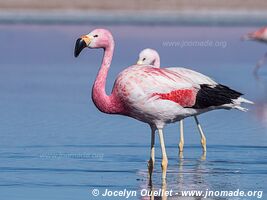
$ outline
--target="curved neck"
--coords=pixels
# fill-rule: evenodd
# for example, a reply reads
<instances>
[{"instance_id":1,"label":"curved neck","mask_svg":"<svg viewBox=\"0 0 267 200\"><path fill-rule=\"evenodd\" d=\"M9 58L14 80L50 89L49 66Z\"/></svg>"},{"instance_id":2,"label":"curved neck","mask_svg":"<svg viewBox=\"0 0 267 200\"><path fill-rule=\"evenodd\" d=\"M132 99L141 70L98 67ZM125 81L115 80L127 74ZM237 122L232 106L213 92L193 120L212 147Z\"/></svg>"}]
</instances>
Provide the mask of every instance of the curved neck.
<instances>
[{"instance_id":1,"label":"curved neck","mask_svg":"<svg viewBox=\"0 0 267 200\"><path fill-rule=\"evenodd\" d=\"M112 114L118 113L120 110L120 106L119 102L116 101L116 97L112 93L109 97L106 93L106 87L105 89L107 76L109 70L113 55L114 47L114 42L111 42L111 43L108 47L104 48L104 56L103 58L101 67L98 73L95 81L93 86L92 95L92 99L97 108L102 112Z\"/></svg>"},{"instance_id":2,"label":"curved neck","mask_svg":"<svg viewBox=\"0 0 267 200\"><path fill-rule=\"evenodd\" d=\"M159 67L160 67L160 58L161 57L157 56L154 62L154 66Z\"/></svg>"}]
</instances>

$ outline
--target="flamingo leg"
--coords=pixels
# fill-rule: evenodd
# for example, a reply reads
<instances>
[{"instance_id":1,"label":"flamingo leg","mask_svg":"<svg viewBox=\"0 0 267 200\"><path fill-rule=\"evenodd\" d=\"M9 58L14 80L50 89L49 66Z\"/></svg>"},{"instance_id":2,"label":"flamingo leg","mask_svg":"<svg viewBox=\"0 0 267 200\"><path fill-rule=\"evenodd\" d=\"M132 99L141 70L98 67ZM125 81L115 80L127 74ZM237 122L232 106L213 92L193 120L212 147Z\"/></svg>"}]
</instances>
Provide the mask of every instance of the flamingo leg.
<instances>
[{"instance_id":1,"label":"flamingo leg","mask_svg":"<svg viewBox=\"0 0 267 200\"><path fill-rule=\"evenodd\" d=\"M180 120L180 137L179 148L179 152L181 158L182 151L183 153L184 141L184 133L183 120Z\"/></svg>"},{"instance_id":2,"label":"flamingo leg","mask_svg":"<svg viewBox=\"0 0 267 200\"><path fill-rule=\"evenodd\" d=\"M158 129L159 136L161 148L162 154L162 161L161 165L162 169L162 180L165 181L166 179L166 174L167 170L168 160L167 156L166 151L164 140L163 132L162 129Z\"/></svg>"},{"instance_id":3,"label":"flamingo leg","mask_svg":"<svg viewBox=\"0 0 267 200\"><path fill-rule=\"evenodd\" d=\"M201 143L203 151L204 152L208 151L206 149L206 138L203 131L201 126L196 116L194 116L194 118L196 122L199 132L201 136Z\"/></svg>"},{"instance_id":4,"label":"flamingo leg","mask_svg":"<svg viewBox=\"0 0 267 200\"><path fill-rule=\"evenodd\" d=\"M254 74L257 75L259 68L266 62L267 56L267 51L262 58L258 61L254 69Z\"/></svg>"},{"instance_id":5,"label":"flamingo leg","mask_svg":"<svg viewBox=\"0 0 267 200\"><path fill-rule=\"evenodd\" d=\"M154 148L155 140L155 128L151 127L151 142L150 157L150 161L149 159L148 164L149 178L151 181L152 177L152 174L154 166L155 160L155 146Z\"/></svg>"}]
</instances>

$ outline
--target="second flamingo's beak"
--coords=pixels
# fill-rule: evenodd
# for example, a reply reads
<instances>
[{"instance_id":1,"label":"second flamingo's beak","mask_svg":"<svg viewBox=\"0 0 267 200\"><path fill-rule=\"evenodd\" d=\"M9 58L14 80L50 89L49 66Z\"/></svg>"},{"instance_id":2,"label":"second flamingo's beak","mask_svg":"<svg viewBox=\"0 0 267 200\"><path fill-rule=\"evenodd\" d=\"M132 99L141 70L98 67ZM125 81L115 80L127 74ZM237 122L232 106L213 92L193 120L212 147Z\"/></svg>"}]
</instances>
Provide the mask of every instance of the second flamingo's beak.
<instances>
[{"instance_id":1,"label":"second flamingo's beak","mask_svg":"<svg viewBox=\"0 0 267 200\"><path fill-rule=\"evenodd\" d=\"M88 36L83 36L79 38L76 40L75 48L74 52L74 56L77 57L78 57L81 51L90 44L91 40Z\"/></svg>"},{"instance_id":2,"label":"second flamingo's beak","mask_svg":"<svg viewBox=\"0 0 267 200\"><path fill-rule=\"evenodd\" d=\"M138 65L142 65L144 63L140 60L138 60L136 64Z\"/></svg>"}]
</instances>

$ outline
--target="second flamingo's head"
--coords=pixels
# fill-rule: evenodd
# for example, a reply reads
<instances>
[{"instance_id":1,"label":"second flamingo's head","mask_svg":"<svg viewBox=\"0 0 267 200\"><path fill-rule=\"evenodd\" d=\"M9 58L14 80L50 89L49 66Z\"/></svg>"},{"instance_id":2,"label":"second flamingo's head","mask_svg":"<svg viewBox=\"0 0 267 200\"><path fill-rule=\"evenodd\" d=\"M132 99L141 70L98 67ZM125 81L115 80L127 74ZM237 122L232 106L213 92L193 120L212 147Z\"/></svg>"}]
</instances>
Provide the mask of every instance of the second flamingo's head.
<instances>
[{"instance_id":1,"label":"second flamingo's head","mask_svg":"<svg viewBox=\"0 0 267 200\"><path fill-rule=\"evenodd\" d=\"M160 57L157 51L153 49L148 48L143 50L142 50L139 55L138 62L137 60L137 65L151 65L158 68L160 67Z\"/></svg>"},{"instance_id":2,"label":"second flamingo's head","mask_svg":"<svg viewBox=\"0 0 267 200\"><path fill-rule=\"evenodd\" d=\"M114 45L114 42L112 34L108 30L104 29L96 29L92 31L89 34L83 35L79 38L76 41L74 53L75 58L76 57L78 57L80 53L83 49L87 47L90 48L104 48L104 49L108 48L113 45Z\"/></svg>"}]
</instances>

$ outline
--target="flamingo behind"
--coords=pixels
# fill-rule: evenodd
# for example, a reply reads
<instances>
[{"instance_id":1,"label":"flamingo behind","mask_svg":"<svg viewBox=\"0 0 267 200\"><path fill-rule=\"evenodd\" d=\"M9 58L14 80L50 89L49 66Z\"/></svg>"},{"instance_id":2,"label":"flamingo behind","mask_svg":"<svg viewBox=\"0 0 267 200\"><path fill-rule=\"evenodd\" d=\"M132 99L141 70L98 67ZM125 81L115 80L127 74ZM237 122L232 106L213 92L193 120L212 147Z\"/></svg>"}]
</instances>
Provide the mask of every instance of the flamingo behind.
<instances>
[{"instance_id":1,"label":"flamingo behind","mask_svg":"<svg viewBox=\"0 0 267 200\"><path fill-rule=\"evenodd\" d=\"M131 117L150 125L152 131L151 138L151 153L154 148L155 131L158 130L162 154L162 178L165 183L168 160L164 140L163 129L166 124L182 120L187 117L196 115L216 109L237 109L243 111L247 110L241 106L241 103L247 103L251 102L240 97L242 94L227 87L219 84L213 85L201 84L197 84L173 70L156 68L152 66L147 66L133 65L123 70L116 78L111 94L107 95L105 89L107 75L110 67L114 49L114 42L112 34L107 29L96 29L88 34L80 37L76 42L74 54L76 58L85 47L92 48L104 48L104 55L101 66L93 86L92 93L93 102L100 111L109 114L117 114ZM151 180L155 159L154 154L151 154L151 163L149 173Z\"/></svg>"},{"instance_id":2,"label":"flamingo behind","mask_svg":"<svg viewBox=\"0 0 267 200\"><path fill-rule=\"evenodd\" d=\"M213 80L206 76L195 71L189 69L178 67L174 67L176 68L166 68L180 74L181 75L188 78L189 79L193 82L197 84L204 84L213 85L217 83L213 81ZM137 64L142 65L152 65L155 67L159 68L160 66L160 57L157 51L153 49L148 48L143 50L139 53L139 58L137 62ZM195 121L197 125L201 138L201 143L203 151L203 158L205 158L206 152L206 138L203 131L198 119L197 120L197 116L194 116ZM178 146L179 146L180 157L184 156L182 155L184 144L184 131L183 120L180 120L180 141Z\"/></svg>"}]
</instances>

